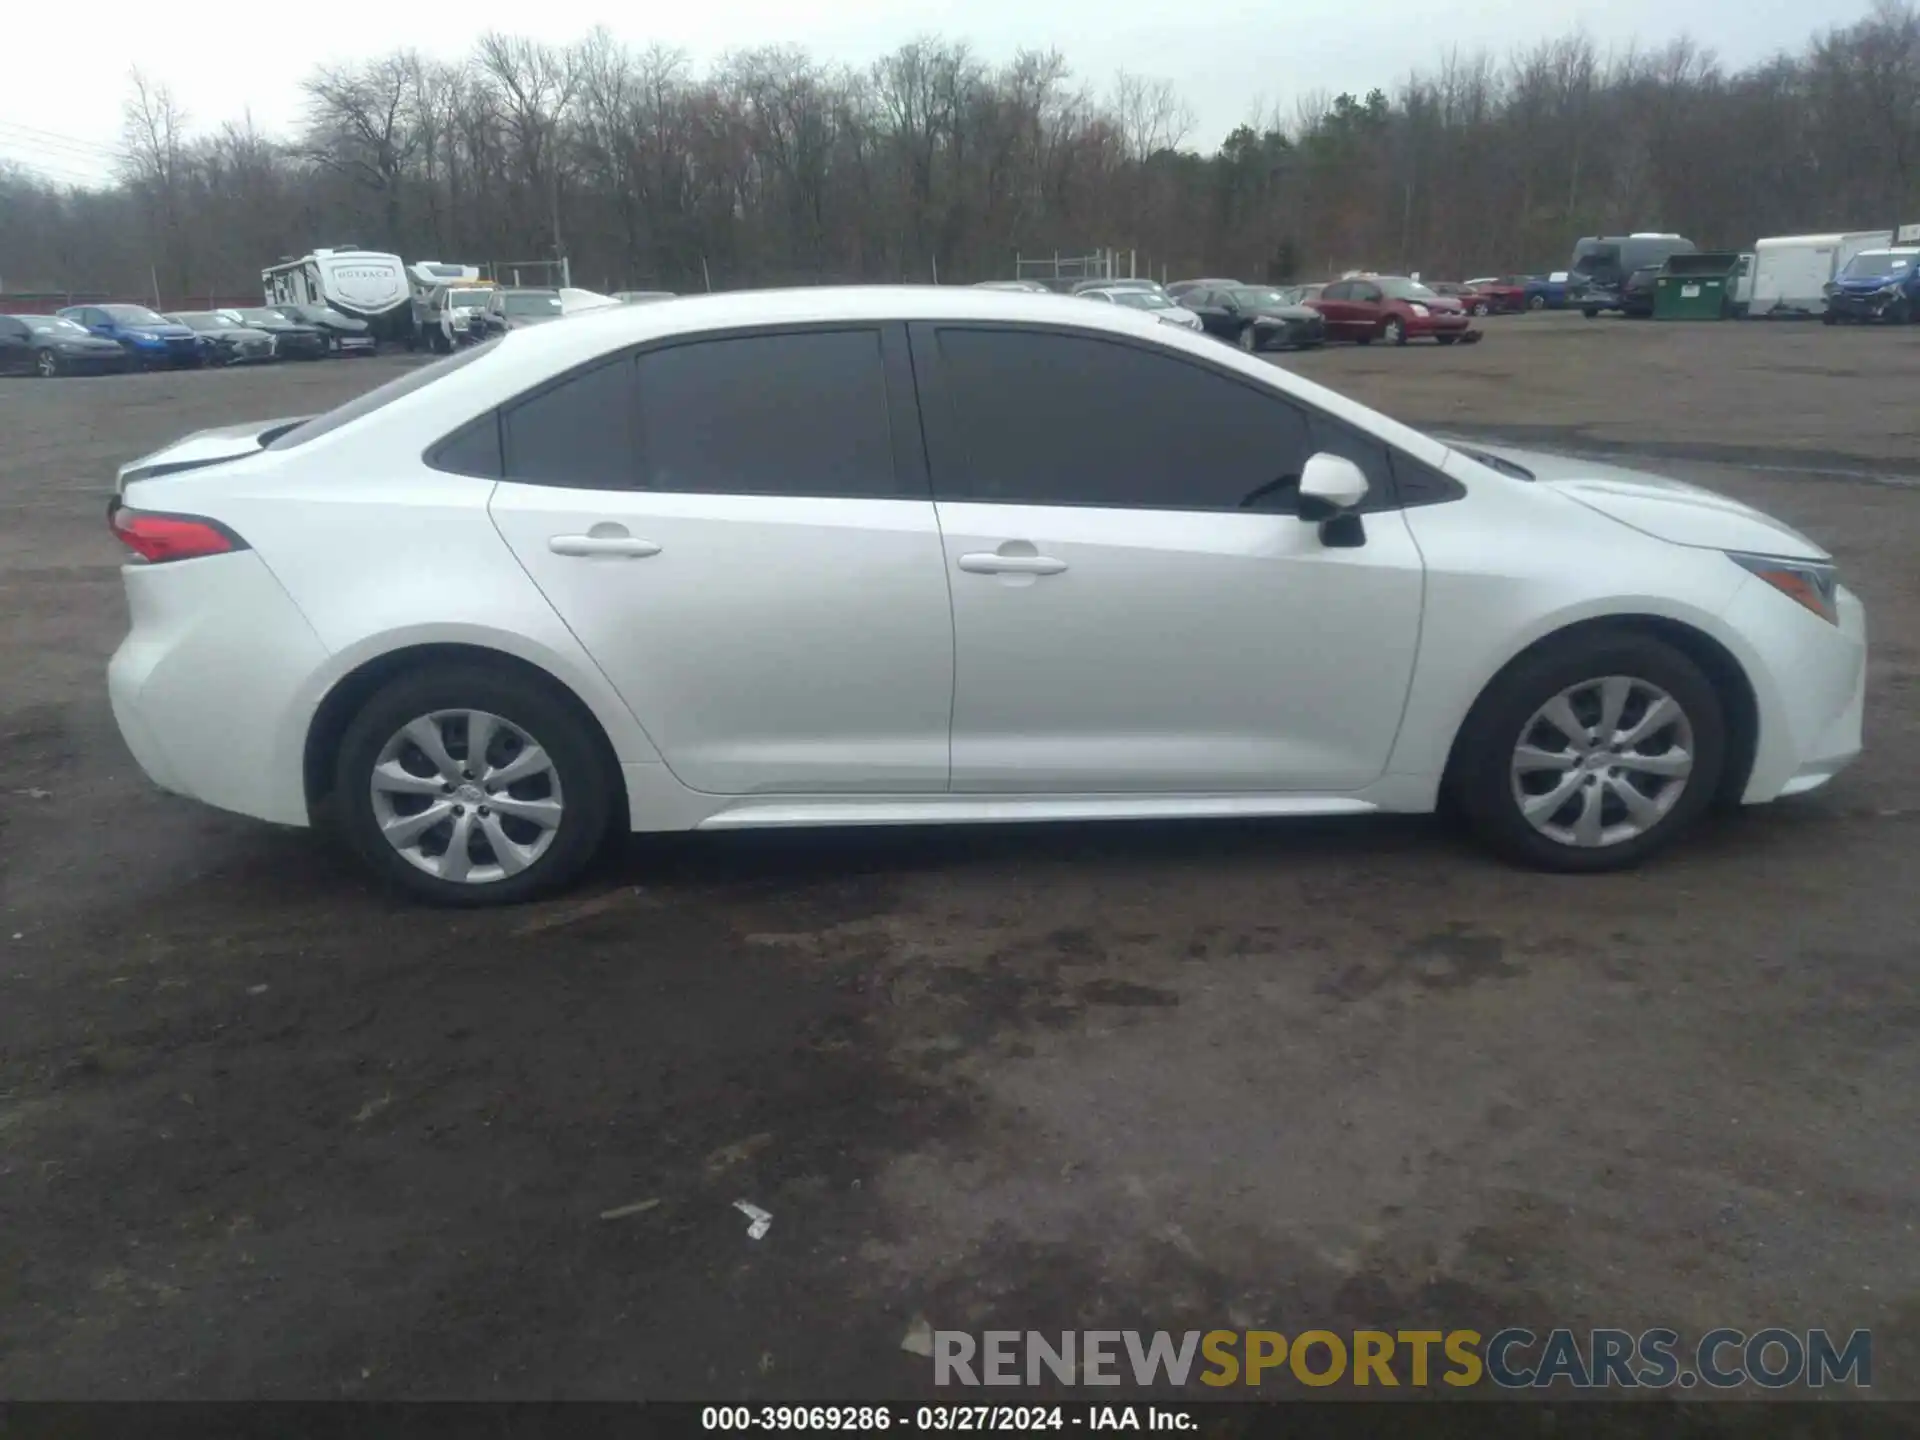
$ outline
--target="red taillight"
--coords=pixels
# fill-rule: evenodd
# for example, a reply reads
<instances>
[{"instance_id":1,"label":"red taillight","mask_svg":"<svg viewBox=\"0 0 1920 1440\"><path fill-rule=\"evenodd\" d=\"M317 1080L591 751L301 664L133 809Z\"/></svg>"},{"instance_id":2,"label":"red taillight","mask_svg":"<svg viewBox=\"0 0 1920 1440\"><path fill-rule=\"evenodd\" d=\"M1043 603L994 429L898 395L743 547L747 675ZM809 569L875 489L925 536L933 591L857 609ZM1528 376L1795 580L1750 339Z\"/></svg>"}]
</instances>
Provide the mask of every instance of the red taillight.
<instances>
[{"instance_id":1,"label":"red taillight","mask_svg":"<svg viewBox=\"0 0 1920 1440\"><path fill-rule=\"evenodd\" d=\"M117 538L148 563L159 563L231 552L247 548L243 540L218 522L194 516L137 511L116 503L110 512L110 524Z\"/></svg>"}]
</instances>

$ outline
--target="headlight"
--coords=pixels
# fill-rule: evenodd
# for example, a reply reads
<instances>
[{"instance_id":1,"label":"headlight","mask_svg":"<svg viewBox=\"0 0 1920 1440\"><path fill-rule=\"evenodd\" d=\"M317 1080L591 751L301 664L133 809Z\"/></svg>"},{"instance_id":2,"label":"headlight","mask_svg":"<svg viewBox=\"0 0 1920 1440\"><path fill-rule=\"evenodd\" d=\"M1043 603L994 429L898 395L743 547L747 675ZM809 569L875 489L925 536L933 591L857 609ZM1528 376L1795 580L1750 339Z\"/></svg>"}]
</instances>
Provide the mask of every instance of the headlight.
<instances>
[{"instance_id":1,"label":"headlight","mask_svg":"<svg viewBox=\"0 0 1920 1440\"><path fill-rule=\"evenodd\" d=\"M1420 317L1427 317L1430 313L1429 308L1423 304L1417 303L1411 303L1409 307L1413 314Z\"/></svg>"},{"instance_id":2,"label":"headlight","mask_svg":"<svg viewBox=\"0 0 1920 1440\"><path fill-rule=\"evenodd\" d=\"M1733 561L1785 595L1830 623L1838 624L1837 603L1837 569L1832 563L1795 560L1736 552L1726 552Z\"/></svg>"}]
</instances>

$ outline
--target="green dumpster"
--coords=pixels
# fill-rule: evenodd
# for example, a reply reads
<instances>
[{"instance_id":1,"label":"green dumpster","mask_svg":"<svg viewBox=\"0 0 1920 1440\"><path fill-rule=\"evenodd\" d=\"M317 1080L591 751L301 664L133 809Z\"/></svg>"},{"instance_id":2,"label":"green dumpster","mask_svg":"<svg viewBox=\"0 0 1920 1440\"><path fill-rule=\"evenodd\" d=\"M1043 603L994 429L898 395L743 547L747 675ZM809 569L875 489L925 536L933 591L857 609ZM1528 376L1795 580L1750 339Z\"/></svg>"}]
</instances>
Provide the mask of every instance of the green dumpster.
<instances>
[{"instance_id":1,"label":"green dumpster","mask_svg":"<svg viewBox=\"0 0 1920 1440\"><path fill-rule=\"evenodd\" d=\"M1720 320L1732 313L1731 288L1740 258L1736 252L1696 252L1671 256L1655 280L1653 317L1658 320Z\"/></svg>"}]
</instances>

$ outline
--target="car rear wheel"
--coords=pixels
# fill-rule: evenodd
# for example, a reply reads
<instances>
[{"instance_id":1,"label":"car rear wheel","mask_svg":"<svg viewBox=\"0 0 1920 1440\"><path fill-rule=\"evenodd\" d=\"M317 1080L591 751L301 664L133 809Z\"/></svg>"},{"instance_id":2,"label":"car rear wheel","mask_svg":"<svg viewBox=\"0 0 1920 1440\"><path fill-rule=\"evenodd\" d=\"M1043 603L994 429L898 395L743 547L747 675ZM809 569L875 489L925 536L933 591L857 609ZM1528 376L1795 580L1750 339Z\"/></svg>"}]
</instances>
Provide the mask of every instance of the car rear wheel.
<instances>
[{"instance_id":1,"label":"car rear wheel","mask_svg":"<svg viewBox=\"0 0 1920 1440\"><path fill-rule=\"evenodd\" d=\"M1489 307L1486 301L1476 301L1471 308L1471 313L1477 317L1485 317L1489 312Z\"/></svg>"},{"instance_id":2,"label":"car rear wheel","mask_svg":"<svg viewBox=\"0 0 1920 1440\"><path fill-rule=\"evenodd\" d=\"M1668 845L1712 803L1726 760L1724 712L1713 686L1693 661L1662 641L1634 632L1599 630L1521 660L1495 679L1470 713L1457 744L1448 786L1470 826L1492 849L1519 863L1557 871L1590 872L1630 867Z\"/></svg>"},{"instance_id":3,"label":"car rear wheel","mask_svg":"<svg viewBox=\"0 0 1920 1440\"><path fill-rule=\"evenodd\" d=\"M1546 298L1542 295L1536 294L1527 298L1526 306L1529 311L1538 311L1544 309L1546 305Z\"/></svg>"},{"instance_id":4,"label":"car rear wheel","mask_svg":"<svg viewBox=\"0 0 1920 1440\"><path fill-rule=\"evenodd\" d=\"M61 374L62 364L59 356L50 349L42 349L37 353L35 365L37 373L44 378L53 378Z\"/></svg>"},{"instance_id":5,"label":"car rear wheel","mask_svg":"<svg viewBox=\"0 0 1920 1440\"><path fill-rule=\"evenodd\" d=\"M1398 317L1390 317L1383 323L1380 334L1383 341L1398 346L1405 346L1409 341L1404 323Z\"/></svg>"},{"instance_id":6,"label":"car rear wheel","mask_svg":"<svg viewBox=\"0 0 1920 1440\"><path fill-rule=\"evenodd\" d=\"M448 664L398 678L374 694L348 726L336 755L335 816L344 839L365 863L388 880L433 902L463 906L509 904L553 891L575 878L594 856L606 834L618 774L586 719L553 690L526 676L481 665Z\"/></svg>"}]
</instances>

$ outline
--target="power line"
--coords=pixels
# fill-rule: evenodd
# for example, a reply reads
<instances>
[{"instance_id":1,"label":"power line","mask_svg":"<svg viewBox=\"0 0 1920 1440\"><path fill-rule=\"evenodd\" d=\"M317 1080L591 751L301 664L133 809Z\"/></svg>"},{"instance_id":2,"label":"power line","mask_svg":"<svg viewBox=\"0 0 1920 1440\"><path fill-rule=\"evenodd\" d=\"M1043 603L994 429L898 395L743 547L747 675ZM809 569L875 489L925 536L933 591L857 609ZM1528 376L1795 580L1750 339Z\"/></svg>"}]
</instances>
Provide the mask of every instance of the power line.
<instances>
[{"instance_id":1,"label":"power line","mask_svg":"<svg viewBox=\"0 0 1920 1440\"><path fill-rule=\"evenodd\" d=\"M47 130L18 121L0 118L0 129L10 130L53 148L84 151L111 157L120 157L124 152L114 147L103 145L78 136Z\"/></svg>"}]
</instances>

